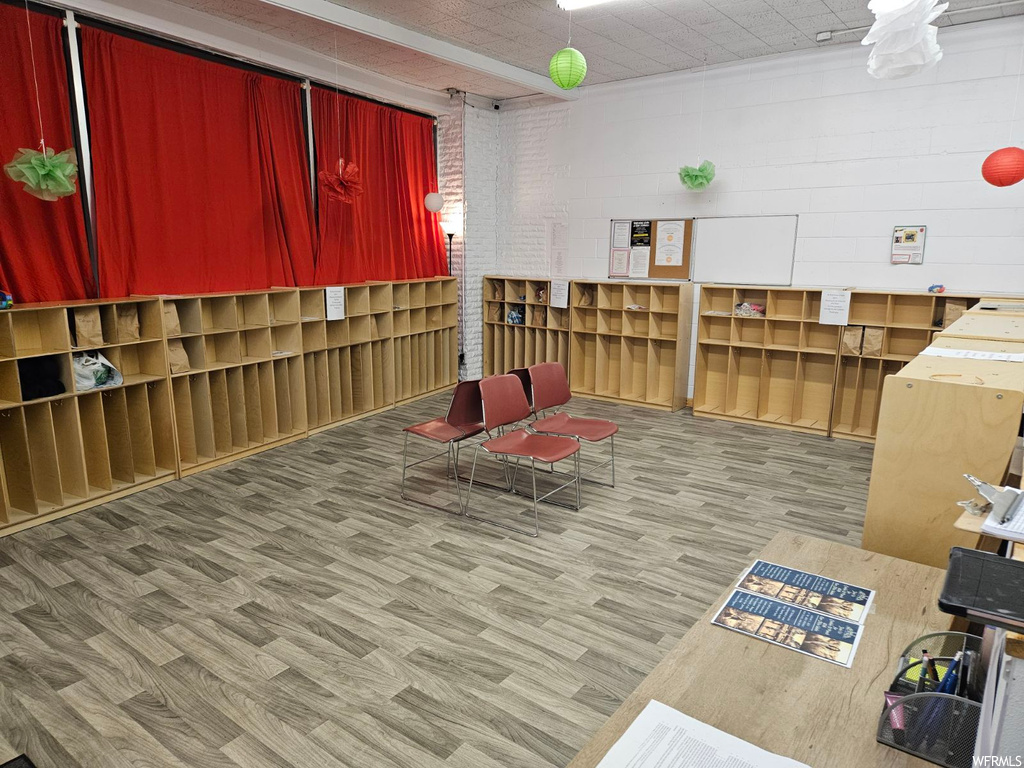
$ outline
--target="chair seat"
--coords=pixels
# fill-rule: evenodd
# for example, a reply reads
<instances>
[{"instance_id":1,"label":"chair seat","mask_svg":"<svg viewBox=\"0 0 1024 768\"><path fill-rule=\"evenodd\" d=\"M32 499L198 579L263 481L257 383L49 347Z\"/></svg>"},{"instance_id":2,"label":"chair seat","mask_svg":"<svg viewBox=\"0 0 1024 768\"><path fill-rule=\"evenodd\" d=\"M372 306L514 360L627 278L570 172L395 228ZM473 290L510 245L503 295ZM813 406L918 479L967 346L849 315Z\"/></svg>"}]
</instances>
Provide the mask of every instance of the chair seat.
<instances>
[{"instance_id":1,"label":"chair seat","mask_svg":"<svg viewBox=\"0 0 1024 768\"><path fill-rule=\"evenodd\" d=\"M465 439L473 436L483 431L482 424L465 425L460 429L450 424L443 417L404 428L404 431L441 443L448 443Z\"/></svg>"},{"instance_id":2,"label":"chair seat","mask_svg":"<svg viewBox=\"0 0 1024 768\"><path fill-rule=\"evenodd\" d=\"M580 438L589 442L596 442L607 438L617 433L618 429L617 425L610 421L598 419L576 418L564 413L559 413L552 416L537 420L530 425L536 432L557 435L566 435Z\"/></svg>"},{"instance_id":3,"label":"chair seat","mask_svg":"<svg viewBox=\"0 0 1024 768\"><path fill-rule=\"evenodd\" d=\"M480 445L490 453L521 457L529 457L547 463L553 463L566 458L578 452L580 444L572 438L533 434L523 430L518 430L487 441Z\"/></svg>"}]
</instances>

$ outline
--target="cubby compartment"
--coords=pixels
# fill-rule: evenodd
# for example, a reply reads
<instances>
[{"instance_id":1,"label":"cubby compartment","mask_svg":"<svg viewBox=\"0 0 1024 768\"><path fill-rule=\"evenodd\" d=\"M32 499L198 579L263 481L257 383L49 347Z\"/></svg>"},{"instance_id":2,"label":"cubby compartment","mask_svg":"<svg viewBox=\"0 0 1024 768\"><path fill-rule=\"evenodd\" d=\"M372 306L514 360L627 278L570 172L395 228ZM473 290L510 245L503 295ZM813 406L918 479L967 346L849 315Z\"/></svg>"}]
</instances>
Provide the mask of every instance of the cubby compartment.
<instances>
[{"instance_id":1,"label":"cubby compartment","mask_svg":"<svg viewBox=\"0 0 1024 768\"><path fill-rule=\"evenodd\" d=\"M560 330L569 331L569 310L566 308L561 308L549 307L547 313L547 327L552 330Z\"/></svg>"},{"instance_id":2,"label":"cubby compartment","mask_svg":"<svg viewBox=\"0 0 1024 768\"><path fill-rule=\"evenodd\" d=\"M18 363L13 360L0 360L0 409L12 407L23 401L18 371Z\"/></svg>"},{"instance_id":3,"label":"cubby compartment","mask_svg":"<svg viewBox=\"0 0 1024 768\"><path fill-rule=\"evenodd\" d=\"M622 343L616 338L598 335L595 387L595 394L611 397L618 397L620 384L620 370Z\"/></svg>"},{"instance_id":4,"label":"cubby compartment","mask_svg":"<svg viewBox=\"0 0 1024 768\"><path fill-rule=\"evenodd\" d=\"M841 330L841 326L821 325L815 322L804 322L803 327L803 336L801 347L803 351L829 353L835 353L838 347Z\"/></svg>"},{"instance_id":5,"label":"cubby compartment","mask_svg":"<svg viewBox=\"0 0 1024 768\"><path fill-rule=\"evenodd\" d=\"M283 324L298 323L300 319L300 312L298 292L293 290L277 291L268 294L269 308L269 323L274 326Z\"/></svg>"},{"instance_id":6,"label":"cubby compartment","mask_svg":"<svg viewBox=\"0 0 1024 768\"><path fill-rule=\"evenodd\" d=\"M854 292L851 297L849 319L849 325L863 325L884 326L889 320L890 295L883 293L862 293Z\"/></svg>"},{"instance_id":7,"label":"cubby compartment","mask_svg":"<svg viewBox=\"0 0 1024 768\"><path fill-rule=\"evenodd\" d=\"M525 303L527 294L526 287L526 281L521 279L505 279L504 298L506 302L510 302Z\"/></svg>"},{"instance_id":8,"label":"cubby compartment","mask_svg":"<svg viewBox=\"0 0 1024 768\"><path fill-rule=\"evenodd\" d=\"M886 329L883 345L883 357L906 361L911 360L927 347L930 341L932 330L894 327Z\"/></svg>"},{"instance_id":9,"label":"cubby compartment","mask_svg":"<svg viewBox=\"0 0 1024 768\"><path fill-rule=\"evenodd\" d=\"M839 365L833 409L833 433L840 436L859 438L874 438L884 376L884 364L881 360L852 357L841 357Z\"/></svg>"},{"instance_id":10,"label":"cubby compartment","mask_svg":"<svg viewBox=\"0 0 1024 768\"><path fill-rule=\"evenodd\" d=\"M64 505L64 496L61 483L56 438L50 403L36 404L24 407L25 424L28 438L29 463L38 512L45 512Z\"/></svg>"},{"instance_id":11,"label":"cubby compartment","mask_svg":"<svg viewBox=\"0 0 1024 768\"><path fill-rule=\"evenodd\" d=\"M275 363L281 361L257 363L261 417L264 441L269 442L284 436L280 433L277 413L278 409L278 400L276 388Z\"/></svg>"},{"instance_id":12,"label":"cubby compartment","mask_svg":"<svg viewBox=\"0 0 1024 768\"><path fill-rule=\"evenodd\" d=\"M788 424L792 423L795 403L795 385L797 377L798 357L797 352L766 351L764 356L762 370L762 377L759 387L758 419L762 421Z\"/></svg>"},{"instance_id":13,"label":"cubby compartment","mask_svg":"<svg viewBox=\"0 0 1024 768\"><path fill-rule=\"evenodd\" d=\"M441 294L441 284L437 281L428 281L424 283L425 289L425 304L428 306L437 306L442 303Z\"/></svg>"},{"instance_id":14,"label":"cubby compartment","mask_svg":"<svg viewBox=\"0 0 1024 768\"><path fill-rule=\"evenodd\" d=\"M216 332L237 329L238 315L234 296L215 296L211 297L203 297L200 301L202 313L202 327L204 333Z\"/></svg>"},{"instance_id":15,"label":"cubby compartment","mask_svg":"<svg viewBox=\"0 0 1024 768\"><path fill-rule=\"evenodd\" d=\"M701 290L701 298L700 311L702 315L732 315L734 310L733 289L731 288L705 286Z\"/></svg>"},{"instance_id":16,"label":"cubby compartment","mask_svg":"<svg viewBox=\"0 0 1024 768\"><path fill-rule=\"evenodd\" d=\"M71 354L50 354L17 360L17 369L22 401L27 402L65 396L74 393L74 379Z\"/></svg>"},{"instance_id":17,"label":"cubby compartment","mask_svg":"<svg viewBox=\"0 0 1024 768\"><path fill-rule=\"evenodd\" d=\"M394 337L407 336L410 332L410 310L401 310L393 312L392 319L392 329Z\"/></svg>"},{"instance_id":18,"label":"cubby compartment","mask_svg":"<svg viewBox=\"0 0 1024 768\"><path fill-rule=\"evenodd\" d=\"M210 371L208 378L215 453L218 458L226 456L233 452L230 415L230 404L225 371L221 370Z\"/></svg>"},{"instance_id":19,"label":"cubby compartment","mask_svg":"<svg viewBox=\"0 0 1024 768\"><path fill-rule=\"evenodd\" d=\"M795 388L794 413L794 424L799 427L820 431L827 431L829 427L836 362L835 355L800 353Z\"/></svg>"},{"instance_id":20,"label":"cubby compartment","mask_svg":"<svg viewBox=\"0 0 1024 768\"><path fill-rule=\"evenodd\" d=\"M14 310L9 315L12 327L14 351L19 357L37 356L70 351L70 338L65 309L60 308L36 309Z\"/></svg>"},{"instance_id":21,"label":"cubby compartment","mask_svg":"<svg viewBox=\"0 0 1024 768\"><path fill-rule=\"evenodd\" d=\"M431 331L440 329L442 326L442 308L439 306L430 306L426 308L426 329Z\"/></svg>"},{"instance_id":22,"label":"cubby compartment","mask_svg":"<svg viewBox=\"0 0 1024 768\"><path fill-rule=\"evenodd\" d=\"M263 395L261 388L259 369L259 365L245 365L241 369L245 398L245 420L246 432L250 446L257 446L263 443L265 439L264 423Z\"/></svg>"},{"instance_id":23,"label":"cubby compartment","mask_svg":"<svg viewBox=\"0 0 1024 768\"><path fill-rule=\"evenodd\" d=\"M765 308L761 311L766 313L767 309L768 290L757 288L738 287L734 291L734 304L733 311L735 311L735 307L744 304L756 305Z\"/></svg>"},{"instance_id":24,"label":"cubby compartment","mask_svg":"<svg viewBox=\"0 0 1024 768\"><path fill-rule=\"evenodd\" d=\"M731 416L743 418L756 418L759 402L760 384L762 376L761 370L763 359L763 352L757 349L733 348L731 354L726 395L725 412Z\"/></svg>"},{"instance_id":25,"label":"cubby compartment","mask_svg":"<svg viewBox=\"0 0 1024 768\"><path fill-rule=\"evenodd\" d=\"M241 363L251 363L271 358L271 329L266 327L243 331L240 335L240 347Z\"/></svg>"},{"instance_id":26,"label":"cubby compartment","mask_svg":"<svg viewBox=\"0 0 1024 768\"><path fill-rule=\"evenodd\" d=\"M679 330L678 326L679 320L678 315L674 314L651 313L649 317L650 319L649 328L650 338L661 340L676 340L678 335Z\"/></svg>"},{"instance_id":27,"label":"cubby compartment","mask_svg":"<svg viewBox=\"0 0 1024 768\"><path fill-rule=\"evenodd\" d=\"M73 350L92 349L117 342L112 338L108 339L104 333L105 329L101 314L101 307L94 305L68 307L67 313L71 336L71 345Z\"/></svg>"},{"instance_id":28,"label":"cubby compartment","mask_svg":"<svg viewBox=\"0 0 1024 768\"><path fill-rule=\"evenodd\" d=\"M346 317L350 317L366 315L370 313L370 291L369 286L347 286L345 289L345 309Z\"/></svg>"},{"instance_id":29,"label":"cubby compartment","mask_svg":"<svg viewBox=\"0 0 1024 768\"><path fill-rule=\"evenodd\" d=\"M271 353L273 357L280 357L300 353L302 341L300 328L299 324L288 324L286 325L276 325L271 328Z\"/></svg>"},{"instance_id":30,"label":"cubby compartment","mask_svg":"<svg viewBox=\"0 0 1024 768\"><path fill-rule=\"evenodd\" d=\"M408 283L392 283L392 306L393 310L406 309L410 308L410 292Z\"/></svg>"},{"instance_id":31,"label":"cubby compartment","mask_svg":"<svg viewBox=\"0 0 1024 768\"><path fill-rule=\"evenodd\" d=\"M165 312L164 318L166 335L171 338L175 337L201 334L203 329L202 314L200 307L200 300L196 298L188 298L179 297L175 298L163 298L165 306L173 307L173 312ZM177 318L179 333L172 333L172 328L167 327L167 320Z\"/></svg>"},{"instance_id":32,"label":"cubby compartment","mask_svg":"<svg viewBox=\"0 0 1024 768\"><path fill-rule=\"evenodd\" d=\"M645 312L651 310L651 286L643 285L626 285L624 288L624 309L636 312Z\"/></svg>"},{"instance_id":33,"label":"cubby compartment","mask_svg":"<svg viewBox=\"0 0 1024 768\"><path fill-rule=\"evenodd\" d=\"M622 334L622 312L618 310L599 309L597 313L597 332L604 334Z\"/></svg>"},{"instance_id":34,"label":"cubby compartment","mask_svg":"<svg viewBox=\"0 0 1024 768\"><path fill-rule=\"evenodd\" d=\"M935 317L935 297L930 295L895 294L892 297L892 315L889 323L894 326L929 329L933 328Z\"/></svg>"},{"instance_id":35,"label":"cubby compartment","mask_svg":"<svg viewBox=\"0 0 1024 768\"><path fill-rule=\"evenodd\" d=\"M799 350L801 343L801 322L771 320L766 322L766 348L780 350Z\"/></svg>"},{"instance_id":36,"label":"cubby compartment","mask_svg":"<svg viewBox=\"0 0 1024 768\"><path fill-rule=\"evenodd\" d=\"M222 332L205 336L205 347L206 367L210 369L220 368L241 363L239 332Z\"/></svg>"},{"instance_id":37,"label":"cubby compartment","mask_svg":"<svg viewBox=\"0 0 1024 768\"><path fill-rule=\"evenodd\" d=\"M676 396L676 383L677 365L676 361L677 343L668 341L656 340L650 340L648 343L646 396L642 399L650 404L669 407L673 406Z\"/></svg>"},{"instance_id":38,"label":"cubby compartment","mask_svg":"<svg viewBox=\"0 0 1024 768\"><path fill-rule=\"evenodd\" d=\"M408 283L409 293L409 302L408 306L411 308L420 308L425 306L426 302L426 292L424 283L420 282L412 282Z\"/></svg>"},{"instance_id":39,"label":"cubby compartment","mask_svg":"<svg viewBox=\"0 0 1024 768\"><path fill-rule=\"evenodd\" d=\"M575 307L595 307L597 303L597 292L598 286L592 283L572 282L572 294L573 298L572 305Z\"/></svg>"},{"instance_id":40,"label":"cubby compartment","mask_svg":"<svg viewBox=\"0 0 1024 768\"><path fill-rule=\"evenodd\" d=\"M104 352L111 363L122 374L125 386L129 385L164 378L166 374L166 364L164 344L160 341L150 341L110 348Z\"/></svg>"},{"instance_id":41,"label":"cubby compartment","mask_svg":"<svg viewBox=\"0 0 1024 768\"><path fill-rule=\"evenodd\" d=\"M0 359L15 357L15 353L12 322L12 312L0 312Z\"/></svg>"},{"instance_id":42,"label":"cubby compartment","mask_svg":"<svg viewBox=\"0 0 1024 768\"><path fill-rule=\"evenodd\" d=\"M227 393L229 427L230 431L232 452L246 450L255 444L250 440L248 431L246 393L243 368L239 366L224 370L224 381Z\"/></svg>"},{"instance_id":43,"label":"cubby compartment","mask_svg":"<svg viewBox=\"0 0 1024 768\"><path fill-rule=\"evenodd\" d=\"M458 305L453 303L451 304L445 304L442 308L442 327L449 328L455 328L458 324Z\"/></svg>"},{"instance_id":44,"label":"cubby compartment","mask_svg":"<svg viewBox=\"0 0 1024 768\"><path fill-rule=\"evenodd\" d=\"M369 316L364 315L349 318L349 344L360 344L370 341L371 335L371 322ZM419 310L421 319L426 310Z\"/></svg>"},{"instance_id":45,"label":"cubby compartment","mask_svg":"<svg viewBox=\"0 0 1024 768\"><path fill-rule=\"evenodd\" d=\"M195 336L191 337L185 337L181 339L182 344L189 362L189 367L191 371L198 371L206 368L206 345L204 339L200 336Z\"/></svg>"},{"instance_id":46,"label":"cubby compartment","mask_svg":"<svg viewBox=\"0 0 1024 768\"><path fill-rule=\"evenodd\" d=\"M136 481L155 478L157 474L157 464L154 433L149 394L146 383L128 387L124 390L127 409L130 441L133 469Z\"/></svg>"},{"instance_id":47,"label":"cubby compartment","mask_svg":"<svg viewBox=\"0 0 1024 768\"><path fill-rule=\"evenodd\" d=\"M35 515L40 512L33 480L33 473L27 421L24 407L0 412L0 451L3 457L4 477L9 505L7 511L8 522L17 522Z\"/></svg>"},{"instance_id":48,"label":"cubby compartment","mask_svg":"<svg viewBox=\"0 0 1024 768\"><path fill-rule=\"evenodd\" d=\"M732 328L732 320L726 316L714 316L706 314L702 314L699 320L699 341L704 342L722 342L727 343L731 340ZM763 343L764 331L764 323L758 323L758 343ZM740 341L739 329L735 340Z\"/></svg>"},{"instance_id":49,"label":"cubby compartment","mask_svg":"<svg viewBox=\"0 0 1024 768\"><path fill-rule=\"evenodd\" d=\"M306 321L301 324L302 348L305 351L316 351L325 349L327 345L327 330L325 321Z\"/></svg>"},{"instance_id":50,"label":"cubby compartment","mask_svg":"<svg viewBox=\"0 0 1024 768\"><path fill-rule=\"evenodd\" d=\"M573 315L572 327L574 331L595 332L598 330L598 310L590 308L574 308Z\"/></svg>"},{"instance_id":51,"label":"cubby compartment","mask_svg":"<svg viewBox=\"0 0 1024 768\"><path fill-rule=\"evenodd\" d=\"M728 376L731 353L728 347L699 344L697 349L698 365L703 374L694 381L694 411L712 414L724 413L728 381Z\"/></svg>"},{"instance_id":52,"label":"cubby compartment","mask_svg":"<svg viewBox=\"0 0 1024 768\"><path fill-rule=\"evenodd\" d=\"M652 312L661 313L678 313L679 309L679 294L680 288L677 286L666 286L658 285L651 287L651 303L650 308Z\"/></svg>"},{"instance_id":53,"label":"cubby compartment","mask_svg":"<svg viewBox=\"0 0 1024 768\"><path fill-rule=\"evenodd\" d=\"M529 327L538 328L544 328L547 324L547 307L544 305L527 305L526 323Z\"/></svg>"},{"instance_id":54,"label":"cubby compartment","mask_svg":"<svg viewBox=\"0 0 1024 768\"><path fill-rule=\"evenodd\" d=\"M350 342L349 320L344 320L326 321L326 329L327 347L333 347L347 346Z\"/></svg>"},{"instance_id":55,"label":"cubby compartment","mask_svg":"<svg viewBox=\"0 0 1024 768\"><path fill-rule=\"evenodd\" d=\"M370 330L370 337L373 341L392 338L393 333L393 316L390 311L386 313L374 314L369 316ZM428 313L436 310L437 316L438 327L440 327L440 307L427 309Z\"/></svg>"},{"instance_id":56,"label":"cubby compartment","mask_svg":"<svg viewBox=\"0 0 1024 768\"><path fill-rule=\"evenodd\" d=\"M415 308L410 310L409 314L410 324L410 332L414 334L422 333L427 330L427 322L426 309L422 308Z\"/></svg>"},{"instance_id":57,"label":"cubby compartment","mask_svg":"<svg viewBox=\"0 0 1024 768\"><path fill-rule=\"evenodd\" d=\"M458 284L456 278L447 278L441 280L442 302L446 304L454 304L458 303Z\"/></svg>"},{"instance_id":58,"label":"cubby compartment","mask_svg":"<svg viewBox=\"0 0 1024 768\"><path fill-rule=\"evenodd\" d=\"M597 336L593 334L583 334L574 332L571 339L570 362L571 367L570 378L570 384L573 391L585 394L593 394L595 390L596 364L597 358Z\"/></svg>"},{"instance_id":59,"label":"cubby compartment","mask_svg":"<svg viewBox=\"0 0 1024 768\"><path fill-rule=\"evenodd\" d=\"M805 295L803 291L785 291L771 290L768 296L767 317L780 320L800 320L804 318L804 299Z\"/></svg>"},{"instance_id":60,"label":"cubby compartment","mask_svg":"<svg viewBox=\"0 0 1024 768\"><path fill-rule=\"evenodd\" d=\"M647 338L652 330L651 316L645 312L624 311L623 316L623 327L622 332L624 336Z\"/></svg>"},{"instance_id":61,"label":"cubby compartment","mask_svg":"<svg viewBox=\"0 0 1024 768\"><path fill-rule=\"evenodd\" d=\"M304 322L323 320L326 318L325 298L325 293L324 289L307 289L299 291L300 311L300 319Z\"/></svg>"},{"instance_id":62,"label":"cubby compartment","mask_svg":"<svg viewBox=\"0 0 1024 768\"><path fill-rule=\"evenodd\" d=\"M149 414L153 439L153 448L157 476L167 476L176 472L176 451L174 443L173 416L170 395L170 384L165 380L149 382L144 385L149 402Z\"/></svg>"},{"instance_id":63,"label":"cubby compartment","mask_svg":"<svg viewBox=\"0 0 1024 768\"><path fill-rule=\"evenodd\" d=\"M646 400L648 381L648 341L643 338L626 338L622 340L621 351L619 394L622 399L641 401Z\"/></svg>"},{"instance_id":64,"label":"cubby compartment","mask_svg":"<svg viewBox=\"0 0 1024 768\"><path fill-rule=\"evenodd\" d=\"M131 485L136 482L126 397L124 389L102 391L101 397L112 480L115 488Z\"/></svg>"},{"instance_id":65,"label":"cubby compartment","mask_svg":"<svg viewBox=\"0 0 1024 768\"><path fill-rule=\"evenodd\" d=\"M597 294L597 305L599 309L622 309L624 296L624 286L620 284L599 284Z\"/></svg>"},{"instance_id":66,"label":"cubby compartment","mask_svg":"<svg viewBox=\"0 0 1024 768\"><path fill-rule=\"evenodd\" d=\"M305 381L308 425L310 429L326 425L332 421L331 402L328 367L328 352L306 353L303 358L305 367Z\"/></svg>"},{"instance_id":67,"label":"cubby compartment","mask_svg":"<svg viewBox=\"0 0 1024 768\"><path fill-rule=\"evenodd\" d=\"M98 392L75 398L81 426L82 444L84 455L88 496L95 497L110 492L113 486L105 422L103 412L102 393ZM172 433L169 429L164 437L171 441Z\"/></svg>"},{"instance_id":68,"label":"cubby compartment","mask_svg":"<svg viewBox=\"0 0 1024 768\"><path fill-rule=\"evenodd\" d=\"M392 312L394 306L392 287L391 283L383 283L381 284L374 284L369 286L369 311L372 313Z\"/></svg>"},{"instance_id":69,"label":"cubby compartment","mask_svg":"<svg viewBox=\"0 0 1024 768\"><path fill-rule=\"evenodd\" d=\"M236 299L237 318L236 327L242 330L267 327L270 323L269 296L265 293L250 293L248 294L240 294Z\"/></svg>"}]
</instances>

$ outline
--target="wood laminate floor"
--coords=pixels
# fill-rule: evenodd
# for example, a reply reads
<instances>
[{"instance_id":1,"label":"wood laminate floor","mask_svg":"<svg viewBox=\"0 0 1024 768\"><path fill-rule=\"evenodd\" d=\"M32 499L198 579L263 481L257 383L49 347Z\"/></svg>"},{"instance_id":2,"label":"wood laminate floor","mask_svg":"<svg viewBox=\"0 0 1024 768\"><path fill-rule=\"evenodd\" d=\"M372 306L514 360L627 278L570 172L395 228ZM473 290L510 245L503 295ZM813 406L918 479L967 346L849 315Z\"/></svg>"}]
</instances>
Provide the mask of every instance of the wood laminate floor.
<instances>
[{"instance_id":1,"label":"wood laminate floor","mask_svg":"<svg viewBox=\"0 0 1024 768\"><path fill-rule=\"evenodd\" d=\"M400 427L444 412L444 394L0 540L0 763L26 751L39 768L238 768L471 768L563 766L779 528L859 544L872 449L868 445L577 399L572 411L619 421L617 489L587 487L581 512L543 505L539 540L403 502L398 495ZM486 490L473 495L479 511L509 519L526 508ZM424 485L437 501L453 491L440 479Z\"/></svg>"}]
</instances>

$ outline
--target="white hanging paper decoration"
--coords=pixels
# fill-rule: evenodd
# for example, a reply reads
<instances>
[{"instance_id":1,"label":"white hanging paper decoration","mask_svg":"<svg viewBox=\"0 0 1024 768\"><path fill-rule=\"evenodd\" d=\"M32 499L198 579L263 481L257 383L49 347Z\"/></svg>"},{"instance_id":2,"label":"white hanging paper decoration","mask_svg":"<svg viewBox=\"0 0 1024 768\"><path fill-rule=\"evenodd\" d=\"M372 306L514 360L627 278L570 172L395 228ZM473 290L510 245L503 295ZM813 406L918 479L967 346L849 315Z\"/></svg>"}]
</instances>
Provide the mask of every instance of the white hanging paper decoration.
<instances>
[{"instance_id":1,"label":"white hanging paper decoration","mask_svg":"<svg viewBox=\"0 0 1024 768\"><path fill-rule=\"evenodd\" d=\"M868 71L874 78L891 80L913 75L935 65L942 57L942 51L937 42L937 28L930 24L947 9L948 3L937 4L937 0L871 0L868 7L877 18L868 33L862 41L862 45L874 45L868 59Z\"/></svg>"}]
</instances>

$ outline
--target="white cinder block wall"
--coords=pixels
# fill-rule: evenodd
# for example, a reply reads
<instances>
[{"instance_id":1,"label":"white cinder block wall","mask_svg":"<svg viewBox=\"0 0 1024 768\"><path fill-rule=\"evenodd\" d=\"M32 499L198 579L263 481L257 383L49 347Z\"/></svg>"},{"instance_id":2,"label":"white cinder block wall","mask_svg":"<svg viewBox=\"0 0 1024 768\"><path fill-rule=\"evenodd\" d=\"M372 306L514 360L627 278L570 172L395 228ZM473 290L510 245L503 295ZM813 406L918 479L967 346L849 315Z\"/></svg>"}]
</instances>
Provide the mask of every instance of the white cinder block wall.
<instances>
[{"instance_id":1,"label":"white cinder block wall","mask_svg":"<svg viewBox=\"0 0 1024 768\"><path fill-rule=\"evenodd\" d=\"M921 75L892 82L875 81L866 72L867 47L846 45L717 67L707 72L701 129L701 72L678 73L580 89L577 103L518 108L508 101L496 115L496 131L467 130L467 197L472 208L474 194L488 195L468 182L497 174L495 252L484 247L483 219L467 238L468 260L498 258L492 271L525 275L549 274L545 237L550 220L568 223L570 276L606 277L609 219L800 214L793 284L919 289L941 282L951 290L1024 291L1024 184L999 190L980 179L980 164L993 149L1024 141L1024 97L1014 118L1024 40L1024 19L1006 19L939 31L945 56L938 66ZM922 224L929 226L924 266L891 266L887 255L893 225ZM693 193L682 188L677 175L680 165L696 164L699 158L715 161L719 174L709 190ZM468 278L467 335L479 334L481 315L478 284ZM482 143L489 134L495 139L489 151ZM470 153L468 142L482 142Z\"/></svg>"}]
</instances>

